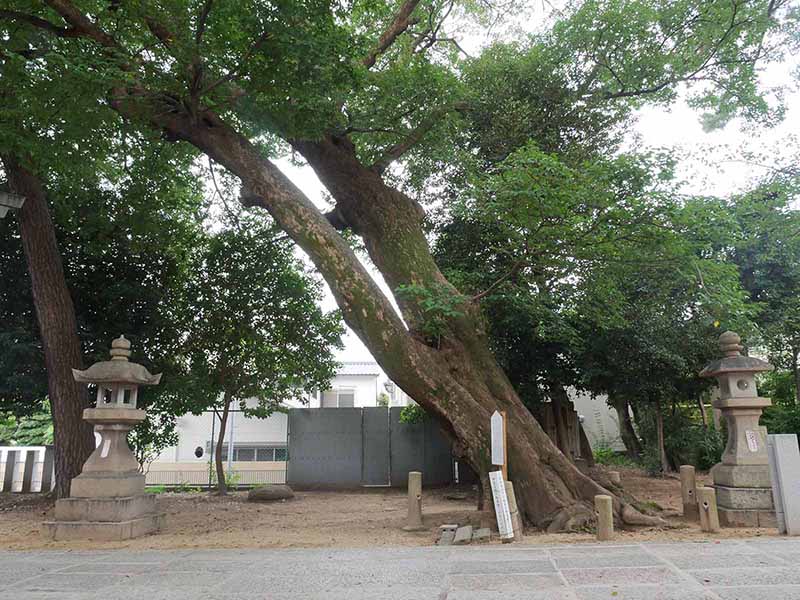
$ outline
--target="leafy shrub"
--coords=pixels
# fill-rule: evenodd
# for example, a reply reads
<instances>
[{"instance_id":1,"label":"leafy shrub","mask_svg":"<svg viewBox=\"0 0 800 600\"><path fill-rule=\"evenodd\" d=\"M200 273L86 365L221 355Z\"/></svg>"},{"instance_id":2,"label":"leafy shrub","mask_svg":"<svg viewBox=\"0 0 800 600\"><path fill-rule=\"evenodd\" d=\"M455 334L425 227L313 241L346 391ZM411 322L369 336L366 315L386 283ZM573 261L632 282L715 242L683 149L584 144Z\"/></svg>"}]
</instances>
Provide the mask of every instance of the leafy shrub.
<instances>
[{"instance_id":1,"label":"leafy shrub","mask_svg":"<svg viewBox=\"0 0 800 600\"><path fill-rule=\"evenodd\" d=\"M770 433L794 433L800 435L800 405L792 403L788 404L775 404L765 409L760 423L765 426Z\"/></svg>"},{"instance_id":2,"label":"leafy shrub","mask_svg":"<svg viewBox=\"0 0 800 600\"><path fill-rule=\"evenodd\" d=\"M427 414L418 404L411 404L404 407L400 412L399 421L405 424L411 424L420 423L427 419Z\"/></svg>"},{"instance_id":3,"label":"leafy shrub","mask_svg":"<svg viewBox=\"0 0 800 600\"><path fill-rule=\"evenodd\" d=\"M633 466L636 464L628 457L622 453L618 452L609 446L601 445L593 450L594 459L597 464L608 466Z\"/></svg>"},{"instance_id":4,"label":"leafy shrub","mask_svg":"<svg viewBox=\"0 0 800 600\"><path fill-rule=\"evenodd\" d=\"M145 492L151 494L164 494L167 490L166 486L162 484L163 485L154 485L146 487Z\"/></svg>"}]
</instances>

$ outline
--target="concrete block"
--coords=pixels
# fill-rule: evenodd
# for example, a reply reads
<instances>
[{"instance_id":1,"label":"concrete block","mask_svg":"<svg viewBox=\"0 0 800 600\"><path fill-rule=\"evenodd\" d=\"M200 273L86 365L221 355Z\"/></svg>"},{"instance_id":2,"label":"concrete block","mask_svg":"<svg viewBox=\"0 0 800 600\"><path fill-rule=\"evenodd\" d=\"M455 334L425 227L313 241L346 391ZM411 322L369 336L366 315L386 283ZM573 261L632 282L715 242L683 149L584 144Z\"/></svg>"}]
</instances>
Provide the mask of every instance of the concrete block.
<instances>
[{"instance_id":1,"label":"concrete block","mask_svg":"<svg viewBox=\"0 0 800 600\"><path fill-rule=\"evenodd\" d=\"M680 465L680 472L681 489L683 508L683 515L685 519L693 521L699 520L698 506L696 495L696 479L695 468L690 465Z\"/></svg>"},{"instance_id":2,"label":"concrete block","mask_svg":"<svg viewBox=\"0 0 800 600\"><path fill-rule=\"evenodd\" d=\"M718 532L720 528L720 522L715 492L714 488L708 487L699 487L697 491L698 504L701 529L706 532Z\"/></svg>"},{"instance_id":3,"label":"concrete block","mask_svg":"<svg viewBox=\"0 0 800 600\"><path fill-rule=\"evenodd\" d=\"M441 531L440 537L438 541L437 540L437 545L444 546L448 546L453 544L455 538L456 530L446 529Z\"/></svg>"},{"instance_id":4,"label":"concrete block","mask_svg":"<svg viewBox=\"0 0 800 600\"><path fill-rule=\"evenodd\" d=\"M771 482L768 465L727 465L720 463L712 468L711 473L712 479L715 485L719 485L731 487L764 488L771 488Z\"/></svg>"},{"instance_id":5,"label":"concrete block","mask_svg":"<svg viewBox=\"0 0 800 600\"><path fill-rule=\"evenodd\" d=\"M55 541L78 540L112 541L122 541L139 537L158 530L162 527L164 516L159 513L128 521L118 522L99 522L77 521L67 522L61 521L47 522L43 523L43 530L46 537Z\"/></svg>"},{"instance_id":6,"label":"concrete block","mask_svg":"<svg viewBox=\"0 0 800 600\"><path fill-rule=\"evenodd\" d=\"M800 535L800 451L796 434L774 434L768 436L768 446L775 504L777 521L780 532L790 535Z\"/></svg>"},{"instance_id":7,"label":"concrete block","mask_svg":"<svg viewBox=\"0 0 800 600\"><path fill-rule=\"evenodd\" d=\"M719 485L714 485L718 506L730 509L739 509L750 510L754 509L770 511L774 509L772 490L768 488L754 488L730 487Z\"/></svg>"},{"instance_id":8,"label":"concrete block","mask_svg":"<svg viewBox=\"0 0 800 600\"><path fill-rule=\"evenodd\" d=\"M455 536L453 542L454 545L465 545L471 543L472 539L473 530L472 526L468 525L467 526L459 527L456 531Z\"/></svg>"},{"instance_id":9,"label":"concrete block","mask_svg":"<svg viewBox=\"0 0 800 600\"><path fill-rule=\"evenodd\" d=\"M480 528L475 530L474 530L472 538L473 542L486 542L490 541L491 537L491 530L488 528Z\"/></svg>"},{"instance_id":10,"label":"concrete block","mask_svg":"<svg viewBox=\"0 0 800 600\"><path fill-rule=\"evenodd\" d=\"M685 582L681 575L666 566L658 566L656 567L631 567L596 569L566 569L561 571L567 582L572 585L613 585L658 584L677 584Z\"/></svg>"},{"instance_id":11,"label":"concrete block","mask_svg":"<svg viewBox=\"0 0 800 600\"><path fill-rule=\"evenodd\" d=\"M777 519L774 511L769 511L753 509L731 509L724 507L719 507L719 519L721 526L726 527L765 528L777 528Z\"/></svg>"},{"instance_id":12,"label":"concrete block","mask_svg":"<svg viewBox=\"0 0 800 600\"><path fill-rule=\"evenodd\" d=\"M614 527L612 498L607 495L596 495L594 499L597 519L597 539L600 541L608 541L613 539Z\"/></svg>"},{"instance_id":13,"label":"concrete block","mask_svg":"<svg viewBox=\"0 0 800 600\"><path fill-rule=\"evenodd\" d=\"M60 521L122 522L128 521L142 517L150 513L156 513L156 498L152 495L145 494L138 496L115 498L65 498L57 501L55 507L55 520Z\"/></svg>"}]
</instances>

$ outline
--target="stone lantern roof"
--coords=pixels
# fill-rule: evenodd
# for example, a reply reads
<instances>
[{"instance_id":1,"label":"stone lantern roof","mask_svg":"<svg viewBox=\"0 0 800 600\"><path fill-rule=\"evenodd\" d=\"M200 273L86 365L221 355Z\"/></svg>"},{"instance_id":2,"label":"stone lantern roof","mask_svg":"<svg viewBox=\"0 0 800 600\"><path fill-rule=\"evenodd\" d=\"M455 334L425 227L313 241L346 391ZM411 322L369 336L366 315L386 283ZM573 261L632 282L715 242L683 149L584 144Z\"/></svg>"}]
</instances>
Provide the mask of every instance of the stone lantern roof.
<instances>
[{"instance_id":1,"label":"stone lantern roof","mask_svg":"<svg viewBox=\"0 0 800 600\"><path fill-rule=\"evenodd\" d=\"M722 374L740 372L749 372L754 373L770 371L774 369L773 365L758 358L741 355L741 339L739 335L731 331L727 331L720 336L719 341L720 348L725 356L707 365L700 373L700 377L715 377Z\"/></svg>"},{"instance_id":2,"label":"stone lantern roof","mask_svg":"<svg viewBox=\"0 0 800 600\"><path fill-rule=\"evenodd\" d=\"M112 360L95 363L85 370L72 369L75 381L90 384L113 384L146 385L155 385L160 382L161 374L153 375L143 366L129 361L131 343L122 334L120 337L112 341L110 353Z\"/></svg>"}]
</instances>

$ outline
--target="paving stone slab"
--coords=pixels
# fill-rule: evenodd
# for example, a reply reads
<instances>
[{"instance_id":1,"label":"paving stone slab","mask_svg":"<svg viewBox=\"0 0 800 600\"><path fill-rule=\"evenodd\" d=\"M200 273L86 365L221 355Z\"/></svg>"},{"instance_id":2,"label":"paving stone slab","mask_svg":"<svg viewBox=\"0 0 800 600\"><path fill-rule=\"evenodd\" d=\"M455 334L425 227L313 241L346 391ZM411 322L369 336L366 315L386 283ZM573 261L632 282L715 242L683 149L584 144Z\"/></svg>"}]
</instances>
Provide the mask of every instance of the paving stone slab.
<instances>
[{"instance_id":1,"label":"paving stone slab","mask_svg":"<svg viewBox=\"0 0 800 600\"><path fill-rule=\"evenodd\" d=\"M723 600L800 600L800 586L794 585L778 585L776 586L757 586L712 588L712 590L717 596Z\"/></svg>"},{"instance_id":2,"label":"paving stone slab","mask_svg":"<svg viewBox=\"0 0 800 600\"><path fill-rule=\"evenodd\" d=\"M459 527L456 531L454 540L452 545L460 545L467 544L471 543L472 539L473 530L472 526L467 526Z\"/></svg>"},{"instance_id":3,"label":"paving stone slab","mask_svg":"<svg viewBox=\"0 0 800 600\"><path fill-rule=\"evenodd\" d=\"M744 567L771 567L785 565L782 561L776 559L764 553L757 554L739 554L702 556L688 554L684 556L671 557L668 559L671 564L681 569L710 569Z\"/></svg>"},{"instance_id":4,"label":"paving stone slab","mask_svg":"<svg viewBox=\"0 0 800 600\"><path fill-rule=\"evenodd\" d=\"M514 560L492 561L466 560L459 560L454 562L450 570L450 574L500 574L523 573L546 573L556 571L550 560Z\"/></svg>"},{"instance_id":5,"label":"paving stone slab","mask_svg":"<svg viewBox=\"0 0 800 600\"><path fill-rule=\"evenodd\" d=\"M574 591L564 588L562 589L556 589L540 591L505 591L501 592L491 591L481 591L455 590L448 593L445 600L579 600Z\"/></svg>"},{"instance_id":6,"label":"paving stone slab","mask_svg":"<svg viewBox=\"0 0 800 600\"><path fill-rule=\"evenodd\" d=\"M608 554L598 553L594 555L577 557L555 557L556 565L559 569L580 568L615 567L635 567L666 566L662 560L655 556L642 552L635 554L618 554L610 553Z\"/></svg>"},{"instance_id":7,"label":"paving stone slab","mask_svg":"<svg viewBox=\"0 0 800 600\"><path fill-rule=\"evenodd\" d=\"M740 586L749 585L753 586L772 585L800 584L800 570L796 567L768 567L763 568L743 568L721 569L691 570L686 571L699 582L707 586Z\"/></svg>"},{"instance_id":8,"label":"paving stone slab","mask_svg":"<svg viewBox=\"0 0 800 600\"><path fill-rule=\"evenodd\" d=\"M579 600L717 600L715 595L711 591L700 589L694 589L690 587L677 585L668 586L627 586L621 587L605 586L582 587L574 589ZM748 600L755 600L753 597Z\"/></svg>"},{"instance_id":9,"label":"paving stone slab","mask_svg":"<svg viewBox=\"0 0 800 600\"><path fill-rule=\"evenodd\" d=\"M676 584L685 581L679 575L667 567L632 567L630 568L601 568L579 569L567 569L560 571L570 585L601 585L670 584Z\"/></svg>"},{"instance_id":10,"label":"paving stone slab","mask_svg":"<svg viewBox=\"0 0 800 600\"><path fill-rule=\"evenodd\" d=\"M464 590L502 592L525 591L542 591L557 588L561 590L566 589L563 579L556 573L549 574L510 574L500 575L496 574L454 575L449 578L449 590Z\"/></svg>"}]
</instances>

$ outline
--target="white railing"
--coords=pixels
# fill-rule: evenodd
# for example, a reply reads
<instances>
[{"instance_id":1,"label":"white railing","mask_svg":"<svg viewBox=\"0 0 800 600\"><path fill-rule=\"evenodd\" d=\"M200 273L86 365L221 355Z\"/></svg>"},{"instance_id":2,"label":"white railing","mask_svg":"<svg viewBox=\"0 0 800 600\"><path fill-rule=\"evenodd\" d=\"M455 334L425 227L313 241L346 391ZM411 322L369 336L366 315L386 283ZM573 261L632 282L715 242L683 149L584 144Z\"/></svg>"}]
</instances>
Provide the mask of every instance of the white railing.
<instances>
[{"instance_id":1,"label":"white railing","mask_svg":"<svg viewBox=\"0 0 800 600\"><path fill-rule=\"evenodd\" d=\"M0 446L0 492L12 492L16 493L25 492L38 493L43 491L48 492L52 490L54 485L54 465L52 453L52 447L38 446ZM46 464L49 473L44 473ZM45 485L43 490L43 479Z\"/></svg>"},{"instance_id":2,"label":"white railing","mask_svg":"<svg viewBox=\"0 0 800 600\"><path fill-rule=\"evenodd\" d=\"M150 486L156 485L175 486L187 485L192 486L209 486L209 472L205 470L196 470L151 470L146 475L146 484ZM245 486L264 484L283 484L286 480L286 470L247 470L235 469L236 485Z\"/></svg>"}]
</instances>

